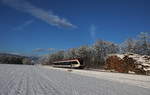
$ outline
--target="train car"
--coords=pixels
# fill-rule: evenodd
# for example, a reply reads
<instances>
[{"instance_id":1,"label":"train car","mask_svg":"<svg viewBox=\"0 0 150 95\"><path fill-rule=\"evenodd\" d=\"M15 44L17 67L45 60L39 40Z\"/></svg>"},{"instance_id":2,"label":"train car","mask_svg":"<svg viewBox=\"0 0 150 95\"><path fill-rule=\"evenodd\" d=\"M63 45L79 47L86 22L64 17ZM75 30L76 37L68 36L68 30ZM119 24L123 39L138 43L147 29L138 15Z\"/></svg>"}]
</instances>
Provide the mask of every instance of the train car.
<instances>
[{"instance_id":1,"label":"train car","mask_svg":"<svg viewBox=\"0 0 150 95\"><path fill-rule=\"evenodd\" d=\"M53 62L53 66L56 67L69 68L76 68L83 69L84 67L83 60L79 59L69 59L67 60L62 60Z\"/></svg>"}]
</instances>

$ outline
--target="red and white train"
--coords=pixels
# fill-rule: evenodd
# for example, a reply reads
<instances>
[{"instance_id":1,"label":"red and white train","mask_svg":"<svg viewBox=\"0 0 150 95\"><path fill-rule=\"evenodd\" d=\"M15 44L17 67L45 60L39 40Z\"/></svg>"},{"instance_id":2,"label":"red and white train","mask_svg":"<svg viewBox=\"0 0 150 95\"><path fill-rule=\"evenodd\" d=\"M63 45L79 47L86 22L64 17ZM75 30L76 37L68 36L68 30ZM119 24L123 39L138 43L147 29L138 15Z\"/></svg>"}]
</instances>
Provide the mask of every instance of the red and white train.
<instances>
[{"instance_id":1,"label":"red and white train","mask_svg":"<svg viewBox=\"0 0 150 95\"><path fill-rule=\"evenodd\" d=\"M55 61L53 62L53 66L56 67L70 68L80 68L80 69L84 68L83 60L79 59L66 59L68 60L63 60Z\"/></svg>"}]
</instances>

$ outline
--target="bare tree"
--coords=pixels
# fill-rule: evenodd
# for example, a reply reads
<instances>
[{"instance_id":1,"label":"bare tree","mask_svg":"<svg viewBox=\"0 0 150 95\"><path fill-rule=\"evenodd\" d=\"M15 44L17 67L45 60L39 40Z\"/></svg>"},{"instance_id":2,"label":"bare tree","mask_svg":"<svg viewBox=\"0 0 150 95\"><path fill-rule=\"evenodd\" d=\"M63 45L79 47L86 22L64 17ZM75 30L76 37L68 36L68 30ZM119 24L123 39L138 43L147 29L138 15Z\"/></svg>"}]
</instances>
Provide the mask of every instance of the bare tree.
<instances>
[{"instance_id":1,"label":"bare tree","mask_svg":"<svg viewBox=\"0 0 150 95\"><path fill-rule=\"evenodd\" d=\"M142 32L138 35L138 39L135 46L135 53L143 55L150 55L150 35L148 33Z\"/></svg>"},{"instance_id":2,"label":"bare tree","mask_svg":"<svg viewBox=\"0 0 150 95\"><path fill-rule=\"evenodd\" d=\"M66 54L63 56L67 59L77 58L77 48L72 48L68 50L64 53Z\"/></svg>"},{"instance_id":3,"label":"bare tree","mask_svg":"<svg viewBox=\"0 0 150 95\"><path fill-rule=\"evenodd\" d=\"M105 60L105 58L107 55L108 54L114 53L118 52L118 45L114 44L114 43L101 40L100 40L96 42L93 46L94 51L95 61L97 64L104 64Z\"/></svg>"},{"instance_id":4,"label":"bare tree","mask_svg":"<svg viewBox=\"0 0 150 95\"><path fill-rule=\"evenodd\" d=\"M124 42L123 43L121 46L121 51L122 49L123 53L130 52L130 53L134 53L135 51L136 40L132 39L133 38L129 38Z\"/></svg>"}]
</instances>

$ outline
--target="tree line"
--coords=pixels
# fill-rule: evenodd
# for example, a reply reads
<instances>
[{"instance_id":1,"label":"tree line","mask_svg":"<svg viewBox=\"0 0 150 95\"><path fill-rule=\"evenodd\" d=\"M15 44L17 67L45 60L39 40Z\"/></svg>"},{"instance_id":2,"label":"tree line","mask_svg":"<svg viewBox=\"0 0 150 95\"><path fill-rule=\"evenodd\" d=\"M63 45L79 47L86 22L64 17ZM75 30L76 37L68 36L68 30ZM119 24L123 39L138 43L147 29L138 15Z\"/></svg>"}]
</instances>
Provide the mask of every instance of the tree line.
<instances>
[{"instance_id":1,"label":"tree line","mask_svg":"<svg viewBox=\"0 0 150 95\"><path fill-rule=\"evenodd\" d=\"M29 57L18 55L10 54L4 53L0 53L0 64L20 64L29 65L33 65L32 59Z\"/></svg>"},{"instance_id":2,"label":"tree line","mask_svg":"<svg viewBox=\"0 0 150 95\"><path fill-rule=\"evenodd\" d=\"M135 38L129 38L122 43L120 44L118 44L111 42L103 40L97 40L94 44L90 46L86 45L81 46L77 48L71 48L67 50L61 50L43 57L41 58L41 62L44 64L52 64L53 61L67 59L79 58L83 59L84 62L86 67L89 68L101 68L105 63L105 59L108 54L119 53L126 53L131 52L129 53L134 53L142 55L150 55L150 35L148 33L142 32Z\"/></svg>"}]
</instances>

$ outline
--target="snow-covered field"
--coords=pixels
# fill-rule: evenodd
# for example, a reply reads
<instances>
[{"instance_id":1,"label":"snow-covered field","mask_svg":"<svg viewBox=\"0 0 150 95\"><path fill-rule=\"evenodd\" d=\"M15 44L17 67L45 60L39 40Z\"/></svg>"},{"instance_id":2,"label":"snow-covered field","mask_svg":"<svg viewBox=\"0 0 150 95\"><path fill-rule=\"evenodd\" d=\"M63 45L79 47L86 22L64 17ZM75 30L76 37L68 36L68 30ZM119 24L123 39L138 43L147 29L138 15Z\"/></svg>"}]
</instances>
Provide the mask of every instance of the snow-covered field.
<instances>
[{"instance_id":1,"label":"snow-covered field","mask_svg":"<svg viewBox=\"0 0 150 95\"><path fill-rule=\"evenodd\" d=\"M134 85L132 86L137 86L150 89L150 76L142 75L125 74L121 73L117 73L105 72L96 71L84 70L80 70L74 69L73 68L72 73L81 75L86 76L92 77L100 79L108 80L110 81L114 81L125 84ZM49 67L47 66L46 68L56 69L66 71L68 71L68 69L58 68Z\"/></svg>"},{"instance_id":2,"label":"snow-covered field","mask_svg":"<svg viewBox=\"0 0 150 95\"><path fill-rule=\"evenodd\" d=\"M73 70L73 72L69 72L65 69L38 66L18 65L10 65L0 64L0 95L148 95L150 94L150 90L149 86L150 84L149 80L149 76L132 75L113 73L99 72L91 71L77 70Z\"/></svg>"}]
</instances>

